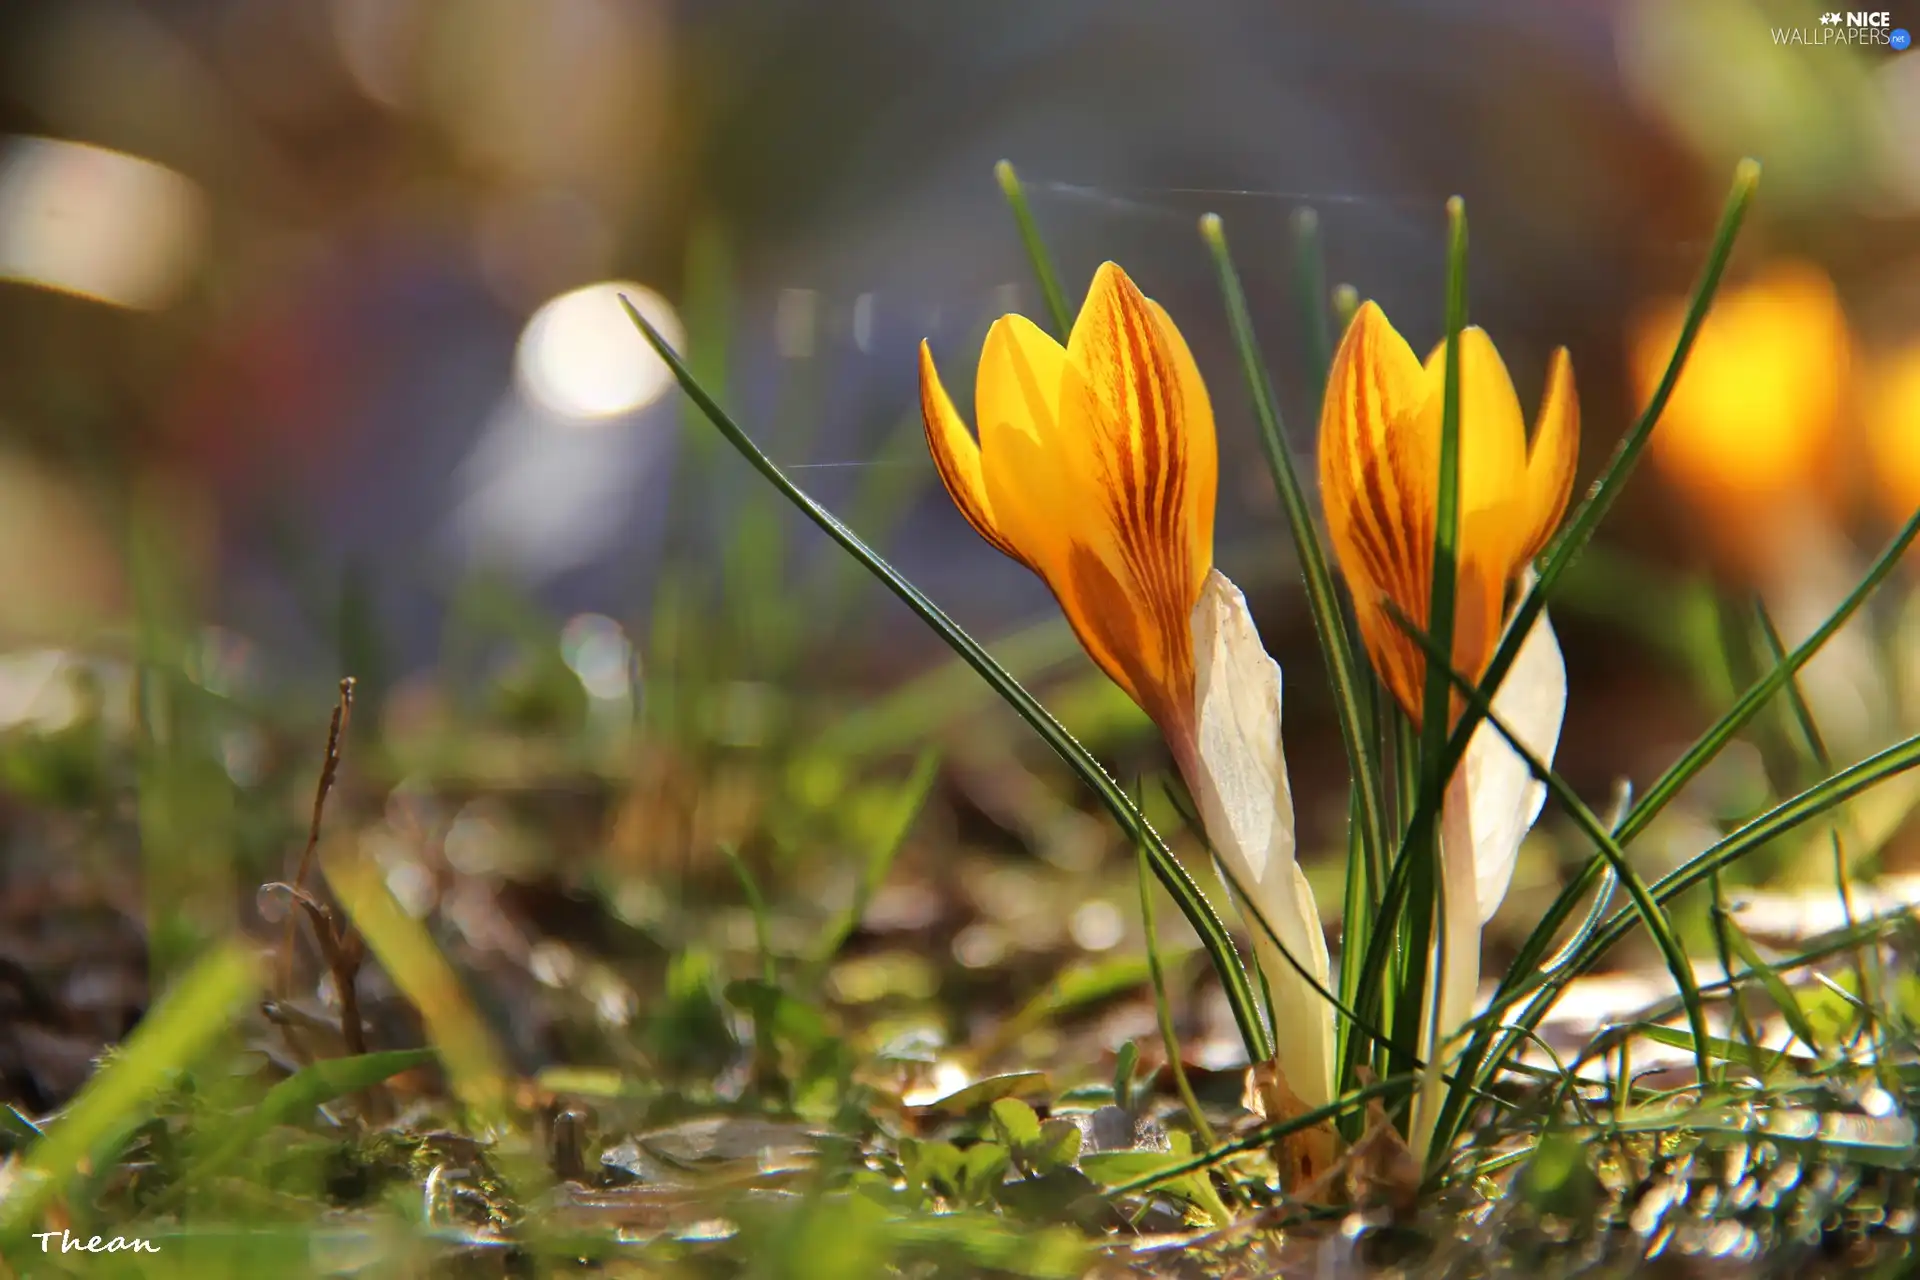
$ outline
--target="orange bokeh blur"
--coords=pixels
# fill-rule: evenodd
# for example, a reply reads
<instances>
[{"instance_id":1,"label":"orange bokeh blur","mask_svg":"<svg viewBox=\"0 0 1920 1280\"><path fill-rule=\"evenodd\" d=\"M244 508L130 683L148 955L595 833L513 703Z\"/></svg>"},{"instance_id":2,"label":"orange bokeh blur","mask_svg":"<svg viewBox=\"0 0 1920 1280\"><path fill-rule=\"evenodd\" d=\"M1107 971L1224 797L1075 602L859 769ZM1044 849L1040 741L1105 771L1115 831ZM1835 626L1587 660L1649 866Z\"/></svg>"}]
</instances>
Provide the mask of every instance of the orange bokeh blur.
<instances>
[{"instance_id":1,"label":"orange bokeh blur","mask_svg":"<svg viewBox=\"0 0 1920 1280\"><path fill-rule=\"evenodd\" d=\"M1863 409L1871 493L1889 521L1904 522L1920 509L1920 335L1901 347L1880 355L1871 362L1865 382Z\"/></svg>"},{"instance_id":2,"label":"orange bokeh blur","mask_svg":"<svg viewBox=\"0 0 1920 1280\"><path fill-rule=\"evenodd\" d=\"M1842 438L1848 424L1853 339L1833 281L1818 267L1798 260L1780 260L1767 265L1747 281L1724 289L1709 313L1650 445L1655 464L1704 516L1717 550L1742 563L1785 510L1801 504L1828 505L1839 496L1844 477ZM1629 337L1629 359L1639 398L1650 397L1662 374L1683 320L1685 298L1668 299L1637 318Z\"/></svg>"}]
</instances>

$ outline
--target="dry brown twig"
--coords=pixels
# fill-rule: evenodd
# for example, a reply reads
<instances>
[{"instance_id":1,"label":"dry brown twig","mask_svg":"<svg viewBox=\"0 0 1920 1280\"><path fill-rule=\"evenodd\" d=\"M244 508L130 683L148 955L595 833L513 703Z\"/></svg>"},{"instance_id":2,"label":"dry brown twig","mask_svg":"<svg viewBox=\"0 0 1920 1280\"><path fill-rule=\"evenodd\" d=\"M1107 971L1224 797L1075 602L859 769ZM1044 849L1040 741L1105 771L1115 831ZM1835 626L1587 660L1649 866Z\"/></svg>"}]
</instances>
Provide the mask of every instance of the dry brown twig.
<instances>
[{"instance_id":1,"label":"dry brown twig","mask_svg":"<svg viewBox=\"0 0 1920 1280\"><path fill-rule=\"evenodd\" d=\"M362 1054L368 1050L357 1000L356 978L366 950L357 932L305 887L319 841L326 804L337 780L344 737L350 724L356 683L352 676L341 679L338 699L330 720L324 759L315 791L307 838L292 882L272 882L261 888L285 892L298 909L289 912L282 943L279 994L283 999L291 993L295 977L298 919L305 915L341 1002L341 1036L349 1053Z\"/></svg>"}]
</instances>

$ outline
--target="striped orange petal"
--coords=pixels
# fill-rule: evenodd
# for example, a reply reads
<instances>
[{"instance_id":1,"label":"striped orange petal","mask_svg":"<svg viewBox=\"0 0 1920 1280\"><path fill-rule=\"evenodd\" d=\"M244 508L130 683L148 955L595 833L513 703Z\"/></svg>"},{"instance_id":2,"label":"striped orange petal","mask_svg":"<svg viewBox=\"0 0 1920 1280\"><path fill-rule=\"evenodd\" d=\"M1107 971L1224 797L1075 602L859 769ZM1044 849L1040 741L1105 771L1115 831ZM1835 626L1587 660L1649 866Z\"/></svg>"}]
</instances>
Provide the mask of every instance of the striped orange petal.
<instances>
[{"instance_id":1,"label":"striped orange petal","mask_svg":"<svg viewBox=\"0 0 1920 1280\"><path fill-rule=\"evenodd\" d=\"M1020 316L1004 316L989 329L976 380L977 445L943 387L925 343L921 355L922 402L929 445L944 483L959 509L987 541L1035 571L1051 588L1086 651L1161 727L1182 762L1191 758L1193 665L1189 619L1211 561L1217 466L1211 406L1189 350L1164 309L1144 297L1117 264L1100 267L1065 348Z\"/></svg>"}]
</instances>

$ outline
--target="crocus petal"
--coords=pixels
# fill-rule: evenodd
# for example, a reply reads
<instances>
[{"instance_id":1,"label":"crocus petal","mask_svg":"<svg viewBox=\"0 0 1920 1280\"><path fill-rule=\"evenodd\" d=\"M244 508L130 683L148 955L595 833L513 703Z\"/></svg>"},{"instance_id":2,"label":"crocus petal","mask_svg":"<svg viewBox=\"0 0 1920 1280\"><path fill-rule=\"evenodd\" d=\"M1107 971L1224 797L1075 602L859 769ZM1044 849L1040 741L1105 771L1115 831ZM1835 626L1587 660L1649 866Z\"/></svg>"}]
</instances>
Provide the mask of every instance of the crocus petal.
<instances>
[{"instance_id":1,"label":"crocus petal","mask_svg":"<svg viewBox=\"0 0 1920 1280\"><path fill-rule=\"evenodd\" d=\"M1196 764L1188 776L1211 845L1259 918L1250 921L1257 957L1273 999L1279 1066L1289 1088L1309 1110L1326 1104L1332 1097L1333 1018L1331 1006L1296 969L1295 961L1323 987L1329 987L1330 961L1313 894L1295 858L1294 811L1281 743L1282 686L1280 668L1264 650L1240 590L1216 570L1210 573L1192 615L1195 679Z\"/></svg>"},{"instance_id":2,"label":"crocus petal","mask_svg":"<svg viewBox=\"0 0 1920 1280\"><path fill-rule=\"evenodd\" d=\"M1359 307L1335 355L1323 404L1320 437L1321 482L1331 541L1350 586L1361 633L1378 674L1411 716L1418 718L1424 665L1418 648L1382 606L1382 596L1396 600L1415 622L1425 624L1437 479L1432 462L1408 440L1402 426L1414 418L1426 393L1420 360L1372 301Z\"/></svg>"},{"instance_id":3,"label":"crocus petal","mask_svg":"<svg viewBox=\"0 0 1920 1280\"><path fill-rule=\"evenodd\" d=\"M1460 509L1465 519L1492 514L1512 518L1519 513L1514 508L1528 460L1525 421L1507 369L1490 337L1481 328L1469 326L1461 331L1459 437ZM1434 453L1433 475L1437 478L1443 412L1446 344L1442 342L1432 350L1423 369L1425 392L1418 429L1423 445Z\"/></svg>"},{"instance_id":4,"label":"crocus petal","mask_svg":"<svg viewBox=\"0 0 1920 1280\"><path fill-rule=\"evenodd\" d=\"M1492 723L1482 722L1469 741L1463 764L1480 924L1492 918L1507 890L1522 840L1537 819L1548 792L1545 783L1534 778L1527 763ZM1534 624L1491 703L1496 716L1539 762L1551 767L1557 747L1567 699L1566 671L1555 634L1544 611Z\"/></svg>"},{"instance_id":5,"label":"crocus petal","mask_svg":"<svg viewBox=\"0 0 1920 1280\"><path fill-rule=\"evenodd\" d=\"M988 330L977 370L975 398L985 499L1001 536L1030 568L1048 578L1047 564L1062 559L1062 547L1077 522L1061 520L1062 504L1085 501L1084 484L1072 472L1060 446L1061 436L1081 428L1068 419L1072 406L1085 399L1063 347L1025 318L1010 314L995 321Z\"/></svg>"},{"instance_id":6,"label":"crocus petal","mask_svg":"<svg viewBox=\"0 0 1920 1280\"><path fill-rule=\"evenodd\" d=\"M1112 527L1117 531L1124 565L1159 614L1156 621L1164 630L1184 632L1210 558L1216 467L1211 411L1189 352L1168 343L1162 310L1158 312L1114 263L1101 266L1067 343L1067 354L1089 395L1081 431L1062 433L1061 447L1077 450L1078 472L1097 480Z\"/></svg>"},{"instance_id":7,"label":"crocus petal","mask_svg":"<svg viewBox=\"0 0 1920 1280\"><path fill-rule=\"evenodd\" d=\"M1217 445L1214 419L1207 388L1184 337L1163 306L1149 298L1147 303L1158 320L1163 344L1176 372L1182 403L1182 437L1186 466L1186 508L1183 515L1189 561L1193 566L1210 566L1213 561L1213 532L1217 493Z\"/></svg>"},{"instance_id":8,"label":"crocus petal","mask_svg":"<svg viewBox=\"0 0 1920 1280\"><path fill-rule=\"evenodd\" d=\"M1049 585L1089 656L1157 721L1183 767L1192 754L1192 662L1189 617L1211 558L1217 467L1211 406L1191 354L1165 311L1144 297L1119 267L1108 262L1098 271L1067 348L1019 316L1004 316L989 329L976 380L977 447L941 384L924 343L921 358L923 412L930 447L949 493L983 537L1036 572Z\"/></svg>"},{"instance_id":9,"label":"crocus petal","mask_svg":"<svg viewBox=\"0 0 1920 1280\"><path fill-rule=\"evenodd\" d=\"M1526 464L1526 535L1519 556L1520 563L1530 563L1545 547L1566 511L1579 458L1580 412L1570 355L1565 348L1558 348L1550 359L1546 386Z\"/></svg>"},{"instance_id":10,"label":"crocus petal","mask_svg":"<svg viewBox=\"0 0 1920 1280\"><path fill-rule=\"evenodd\" d=\"M1039 362L1061 349L1008 323L1003 357L988 351L982 361L982 442L986 487L1002 529L1049 584L1090 655L1158 722L1177 754L1190 749L1192 661L1188 620L1209 563L1217 469L1210 407L1184 345L1169 342L1170 323L1113 263L1098 272L1061 363L1056 403L1040 404L1026 385L1037 380L1026 368L989 383L990 365L1026 366L1040 376ZM1004 416L989 417L988 405L1010 405ZM1037 423L1044 408L1057 414L1051 426Z\"/></svg>"},{"instance_id":11,"label":"crocus petal","mask_svg":"<svg viewBox=\"0 0 1920 1280\"><path fill-rule=\"evenodd\" d=\"M985 489L980 450L940 380L929 346L924 340L920 346L920 385L924 427L929 448L941 480L956 506L981 537L1002 552L1025 563L1025 558L998 530Z\"/></svg>"},{"instance_id":12,"label":"crocus petal","mask_svg":"<svg viewBox=\"0 0 1920 1280\"><path fill-rule=\"evenodd\" d=\"M1920 340L1911 340L1904 346L1880 356L1865 383L1864 421L1873 487L1885 516L1890 523L1902 524L1920 509Z\"/></svg>"},{"instance_id":13,"label":"crocus petal","mask_svg":"<svg viewBox=\"0 0 1920 1280\"><path fill-rule=\"evenodd\" d=\"M1468 327L1460 333L1459 470L1459 516L1456 565L1457 600L1453 622L1453 659L1456 669L1476 677L1497 643L1506 587L1526 537L1524 488L1527 460L1525 422L1507 370L1490 338L1478 327ZM1435 457L1433 491L1438 492L1438 463L1444 407L1445 342L1433 350L1423 370L1426 389L1417 435Z\"/></svg>"}]
</instances>

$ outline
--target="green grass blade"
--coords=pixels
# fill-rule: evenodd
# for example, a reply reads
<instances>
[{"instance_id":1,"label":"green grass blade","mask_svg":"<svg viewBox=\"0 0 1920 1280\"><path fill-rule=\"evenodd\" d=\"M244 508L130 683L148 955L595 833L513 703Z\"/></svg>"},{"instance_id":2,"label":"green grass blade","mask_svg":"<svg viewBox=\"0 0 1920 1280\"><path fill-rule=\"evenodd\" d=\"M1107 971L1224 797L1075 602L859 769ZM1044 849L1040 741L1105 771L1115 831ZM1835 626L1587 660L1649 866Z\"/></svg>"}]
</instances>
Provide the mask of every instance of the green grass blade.
<instances>
[{"instance_id":1,"label":"green grass blade","mask_svg":"<svg viewBox=\"0 0 1920 1280\"><path fill-rule=\"evenodd\" d=\"M1619 444L1605 471L1569 518L1539 567L1537 581L1518 603L1504 637L1480 683L1490 702L1560 578L1591 538L1625 486L1669 400L1715 294L1759 179L1759 164L1746 159L1736 166L1735 176L1710 245L1707 259L1689 302L1676 344L1660 381L1644 409ZM1470 713L1462 717L1447 745L1447 773L1457 764L1478 721Z\"/></svg>"},{"instance_id":2,"label":"green grass blade","mask_svg":"<svg viewBox=\"0 0 1920 1280\"><path fill-rule=\"evenodd\" d=\"M1788 679L1785 690L1809 760L1821 777L1831 776L1835 770L1834 759L1809 705L1796 675ZM1835 884L1845 923L1850 927L1857 923L1854 906L1846 845L1839 824L1829 826L1829 840ZM1786 664L1788 656L1780 634L1763 601L1756 604L1757 621L1772 665L1776 669ZM1855 953L1855 972L1859 991L1869 1008L1878 1006L1874 976L1864 954Z\"/></svg>"},{"instance_id":3,"label":"green grass blade","mask_svg":"<svg viewBox=\"0 0 1920 1280\"><path fill-rule=\"evenodd\" d=\"M777 467L692 375L685 363L625 298L628 316L716 429L774 487L847 552L856 558L961 657L1025 720L1098 797L1131 840L1145 843L1154 871L1198 935L1222 983L1252 1061L1263 1061L1271 1056L1271 1046L1252 993L1248 975L1221 920L1193 880L1117 783L1071 734L973 638L881 556L795 484Z\"/></svg>"},{"instance_id":4,"label":"green grass blade","mask_svg":"<svg viewBox=\"0 0 1920 1280\"><path fill-rule=\"evenodd\" d=\"M1724 976L1729 985L1734 1024L1745 1046L1750 1067L1757 1076L1763 1072L1758 1036L1751 1021L1743 988L1733 983L1734 973L1731 913L1726 905L1723 875L1717 871L1710 876L1709 886L1711 894L1710 919L1715 946Z\"/></svg>"},{"instance_id":5,"label":"green grass blade","mask_svg":"<svg viewBox=\"0 0 1920 1280\"><path fill-rule=\"evenodd\" d=\"M454 1092L476 1123L504 1133L508 1123L508 1072L492 1034L467 995L456 973L423 923L407 913L393 897L378 867L344 840L333 845L320 860L326 880L393 983L421 1015L429 1041L438 1048Z\"/></svg>"},{"instance_id":6,"label":"green grass blade","mask_svg":"<svg viewBox=\"0 0 1920 1280\"><path fill-rule=\"evenodd\" d=\"M1352 284L1343 282L1334 286L1330 293L1330 303L1339 331L1343 334L1351 322L1360 304L1358 289Z\"/></svg>"},{"instance_id":7,"label":"green grass blade","mask_svg":"<svg viewBox=\"0 0 1920 1280\"><path fill-rule=\"evenodd\" d=\"M1453 768L1444 760L1451 705L1449 676L1454 645L1460 514L1461 334L1467 319L1466 277L1467 225L1463 200L1456 195L1447 201L1448 237L1447 243L1442 415L1437 497L1428 609L1429 633L1436 645L1426 664L1420 742L1422 809L1429 815L1405 853L1412 858L1408 924L1410 932L1408 991L1425 993L1431 984L1431 999L1421 1002L1430 1053L1436 1061L1442 1052L1440 1024L1448 956L1453 947L1466 945L1465 940L1447 938L1444 896L1448 890L1434 815L1440 811ZM1416 1150L1425 1155L1425 1134L1415 1134ZM1431 930L1436 935L1430 945L1425 935Z\"/></svg>"},{"instance_id":8,"label":"green grass blade","mask_svg":"<svg viewBox=\"0 0 1920 1280\"><path fill-rule=\"evenodd\" d=\"M1590 904L1588 911L1562 948L1546 961L1542 968L1550 970L1558 968L1577 952L1605 917L1613 895L1620 882L1609 861L1597 854L1594 861L1602 865L1601 880Z\"/></svg>"},{"instance_id":9,"label":"green grass blade","mask_svg":"<svg viewBox=\"0 0 1920 1280\"><path fill-rule=\"evenodd\" d=\"M1802 644L1744 692L1734 706L1649 788L1617 830L1623 844L1644 831L1663 808L1745 727L1772 698L1781 692L1842 626L1847 623L1898 564L1920 532L1920 511L1909 519L1842 603Z\"/></svg>"},{"instance_id":10,"label":"green grass blade","mask_svg":"<svg viewBox=\"0 0 1920 1280\"><path fill-rule=\"evenodd\" d=\"M249 950L229 943L198 961L145 1017L104 1065L92 1076L60 1118L46 1127L46 1136L29 1148L0 1207L0 1255L24 1258L30 1252L25 1242L43 1211L61 1193L81 1161L93 1155L97 1146L140 1121L144 1109L231 1027L235 1010L256 991L262 976Z\"/></svg>"},{"instance_id":11,"label":"green grass blade","mask_svg":"<svg viewBox=\"0 0 1920 1280\"><path fill-rule=\"evenodd\" d=\"M1796 674L1787 678L1784 691L1787 697L1789 709L1798 731L1808 760L1824 775L1830 775L1834 769L1834 762L1829 748L1807 702ZM1756 600L1755 605L1755 620L1772 669L1784 666L1790 658L1783 639L1764 602Z\"/></svg>"},{"instance_id":12,"label":"green grass blade","mask_svg":"<svg viewBox=\"0 0 1920 1280\"><path fill-rule=\"evenodd\" d=\"M1855 796L1920 765L1920 735L1915 735L1848 767L1746 823L1650 886L1651 899L1662 905L1707 881L1715 870L1725 868ZM1521 1022L1530 1028L1536 1025L1553 998L1574 978L1591 970L1605 953L1631 931L1638 919L1630 912L1620 912L1609 918L1563 967L1531 986L1524 984L1514 992L1497 995L1487 1014L1493 1015L1525 995L1533 1000Z\"/></svg>"},{"instance_id":13,"label":"green grass blade","mask_svg":"<svg viewBox=\"0 0 1920 1280\"><path fill-rule=\"evenodd\" d=\"M1300 564L1310 614L1319 646L1326 662L1340 730L1352 779L1360 799L1362 842L1369 858L1382 860L1385 843L1380 770L1367 737L1368 720L1359 691L1361 671L1341 613L1331 567L1286 440L1269 374L1260 353L1247 301L1218 215L1209 214L1201 220L1201 231L1214 260L1233 335L1247 383L1266 456L1288 520Z\"/></svg>"},{"instance_id":14,"label":"green grass blade","mask_svg":"<svg viewBox=\"0 0 1920 1280\"><path fill-rule=\"evenodd\" d=\"M1389 601L1388 610L1400 628L1424 650L1429 671L1441 671L1450 684L1526 764L1532 776L1546 786L1604 858L1631 898L1631 910L1652 936L1680 992L1698 1048L1697 1064L1703 1081L1708 1078L1711 1064L1705 1048L1707 1037L1705 1010L1689 957L1648 886L1631 867L1624 852L1601 821L1555 771L1547 767L1493 711L1475 684L1449 665L1436 638L1419 630ZM1464 1101L1458 1090L1448 1101L1448 1112L1458 1115ZM1451 1132L1443 1127L1440 1134L1450 1138ZM1435 1149L1444 1149L1445 1142L1438 1142Z\"/></svg>"},{"instance_id":15,"label":"green grass blade","mask_svg":"<svg viewBox=\"0 0 1920 1280\"><path fill-rule=\"evenodd\" d=\"M1143 926L1157 1021L1168 1063L1177 1091L1192 1120L1196 1135L1209 1148L1218 1140L1198 1101L1184 1068L1180 1047L1169 1004L1164 967L1160 955L1147 856L1143 847L1136 854Z\"/></svg>"},{"instance_id":16,"label":"green grass blade","mask_svg":"<svg viewBox=\"0 0 1920 1280\"><path fill-rule=\"evenodd\" d=\"M1342 917L1342 955L1350 944L1358 951L1371 929L1371 904L1367 890L1365 853L1361 845L1358 788L1353 788L1349 798L1349 843ZM1344 1081L1343 1066L1348 1060L1350 1043L1354 1029L1352 1019L1342 1019L1336 1028L1335 1062L1337 1083ZM1344 1007L1352 1009L1358 1004L1359 965L1343 963L1340 967L1340 999Z\"/></svg>"},{"instance_id":17,"label":"green grass blade","mask_svg":"<svg viewBox=\"0 0 1920 1280\"><path fill-rule=\"evenodd\" d=\"M1791 1031L1815 1054L1820 1053L1823 1047L1813 1026L1796 994L1775 969L1762 958L1753 944L1732 920L1725 920L1727 941L1747 969L1756 974L1769 999L1773 1001Z\"/></svg>"},{"instance_id":18,"label":"green grass blade","mask_svg":"<svg viewBox=\"0 0 1920 1280\"><path fill-rule=\"evenodd\" d=\"M867 858L855 886L852 902L823 929L811 950L805 987L816 988L828 967L865 916L867 908L882 885L917 816L921 813L938 773L939 753L928 748L917 758L913 771L892 796L892 807L872 841Z\"/></svg>"},{"instance_id":19,"label":"green grass blade","mask_svg":"<svg viewBox=\"0 0 1920 1280\"><path fill-rule=\"evenodd\" d=\"M762 979L768 986L777 986L777 971L771 943L771 928L766 900L752 871L731 842L724 841L718 846L743 891L752 919L756 948L762 971Z\"/></svg>"},{"instance_id":20,"label":"green grass blade","mask_svg":"<svg viewBox=\"0 0 1920 1280\"><path fill-rule=\"evenodd\" d=\"M1294 293L1305 337L1308 386L1315 404L1321 399L1330 369L1332 346L1323 244L1317 212L1311 206L1296 210L1292 220L1294 243Z\"/></svg>"},{"instance_id":21,"label":"green grass blade","mask_svg":"<svg viewBox=\"0 0 1920 1280\"><path fill-rule=\"evenodd\" d=\"M1454 637L1460 507L1459 455L1461 394L1460 342L1467 315L1466 286L1467 227L1463 202L1457 195L1447 202L1448 229L1442 418L1437 498L1427 631L1440 656L1429 655L1424 689L1421 752L1425 786L1431 790L1444 786L1452 770L1441 765L1450 716L1450 676Z\"/></svg>"},{"instance_id":22,"label":"green grass blade","mask_svg":"<svg viewBox=\"0 0 1920 1280\"><path fill-rule=\"evenodd\" d=\"M433 1062L437 1055L433 1049L420 1048L385 1051L316 1061L275 1084L254 1108L237 1120L220 1145L197 1162L179 1189L191 1184L203 1184L279 1125L303 1121L322 1105L346 1095L381 1084L397 1074Z\"/></svg>"},{"instance_id":23,"label":"green grass blade","mask_svg":"<svg viewBox=\"0 0 1920 1280\"><path fill-rule=\"evenodd\" d=\"M1028 203L1024 189L1010 161L1002 160L995 164L995 176L1015 219L1021 239L1031 262L1057 337L1064 343L1072 328L1073 315Z\"/></svg>"}]
</instances>

